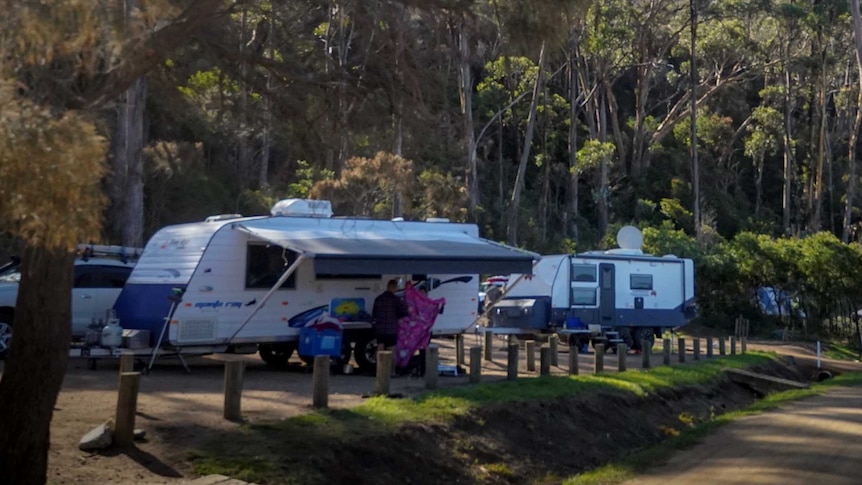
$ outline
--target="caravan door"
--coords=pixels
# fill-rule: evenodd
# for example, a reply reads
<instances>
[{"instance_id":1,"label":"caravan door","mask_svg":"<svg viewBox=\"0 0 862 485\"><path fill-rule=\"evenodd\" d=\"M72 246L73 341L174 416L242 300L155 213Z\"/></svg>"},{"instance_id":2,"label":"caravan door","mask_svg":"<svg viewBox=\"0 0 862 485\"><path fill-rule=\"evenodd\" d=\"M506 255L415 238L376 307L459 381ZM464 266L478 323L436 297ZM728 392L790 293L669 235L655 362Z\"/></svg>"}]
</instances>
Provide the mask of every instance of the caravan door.
<instances>
[{"instance_id":1,"label":"caravan door","mask_svg":"<svg viewBox=\"0 0 862 485\"><path fill-rule=\"evenodd\" d=\"M611 263L601 263L599 266L599 308L600 324L603 326L611 326L615 325L616 306L615 299L615 266Z\"/></svg>"}]
</instances>

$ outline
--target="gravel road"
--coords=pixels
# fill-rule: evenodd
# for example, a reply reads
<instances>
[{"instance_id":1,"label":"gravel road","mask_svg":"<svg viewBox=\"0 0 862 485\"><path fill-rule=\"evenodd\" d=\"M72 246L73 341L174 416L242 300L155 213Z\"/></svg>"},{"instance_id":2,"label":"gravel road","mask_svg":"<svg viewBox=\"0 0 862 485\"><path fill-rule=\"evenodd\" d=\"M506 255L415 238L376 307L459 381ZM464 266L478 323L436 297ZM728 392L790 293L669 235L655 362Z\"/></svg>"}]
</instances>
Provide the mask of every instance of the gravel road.
<instances>
[{"instance_id":1,"label":"gravel road","mask_svg":"<svg viewBox=\"0 0 862 485\"><path fill-rule=\"evenodd\" d=\"M796 402L773 412L743 418L719 429L694 448L679 453L666 464L639 478L624 483L628 485L698 485L720 484L724 485L777 484L785 485L821 483L833 485L862 483L862 387L845 388L833 388L824 395Z\"/></svg>"}]
</instances>

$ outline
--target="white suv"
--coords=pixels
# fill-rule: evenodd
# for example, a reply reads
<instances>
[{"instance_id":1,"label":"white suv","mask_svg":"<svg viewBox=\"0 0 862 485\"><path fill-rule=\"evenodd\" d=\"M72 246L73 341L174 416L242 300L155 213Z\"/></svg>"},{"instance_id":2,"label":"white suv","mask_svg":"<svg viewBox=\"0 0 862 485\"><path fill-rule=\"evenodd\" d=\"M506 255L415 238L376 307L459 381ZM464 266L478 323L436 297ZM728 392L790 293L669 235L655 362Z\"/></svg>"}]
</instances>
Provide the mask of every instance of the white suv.
<instances>
[{"instance_id":1,"label":"white suv","mask_svg":"<svg viewBox=\"0 0 862 485\"><path fill-rule=\"evenodd\" d=\"M138 252L115 246L88 246L89 252L75 260L72 296L72 338L83 338L91 324L100 320L104 323L108 309L112 308L134 266ZM15 307L20 279L20 261L16 258L0 268L0 360L4 359L11 341ZM99 251L91 248L121 248L111 251Z\"/></svg>"}]
</instances>

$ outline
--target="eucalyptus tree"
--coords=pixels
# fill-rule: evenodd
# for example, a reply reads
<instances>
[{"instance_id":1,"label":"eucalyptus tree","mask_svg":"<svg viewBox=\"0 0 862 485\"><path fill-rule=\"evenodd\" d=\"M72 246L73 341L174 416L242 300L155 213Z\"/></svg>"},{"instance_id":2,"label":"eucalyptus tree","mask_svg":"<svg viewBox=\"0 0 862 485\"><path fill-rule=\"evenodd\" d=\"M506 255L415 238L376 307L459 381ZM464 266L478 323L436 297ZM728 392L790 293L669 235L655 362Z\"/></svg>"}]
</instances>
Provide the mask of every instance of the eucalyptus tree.
<instances>
[{"instance_id":1,"label":"eucalyptus tree","mask_svg":"<svg viewBox=\"0 0 862 485\"><path fill-rule=\"evenodd\" d=\"M853 127L848 140L849 151L848 158L848 178L845 205L842 228L842 239L845 243L850 240L852 219L857 180L856 165L856 159L858 155L857 146L860 129L862 129L862 19L858 0L850 0L850 9L853 23L854 49L857 71L857 97Z\"/></svg>"},{"instance_id":2,"label":"eucalyptus tree","mask_svg":"<svg viewBox=\"0 0 862 485\"><path fill-rule=\"evenodd\" d=\"M3 1L0 6L5 14L0 21L0 169L3 196L0 207L6 230L27 244L22 257L23 272L14 321L15 345L10 348L0 388L0 429L0 483L32 484L45 483L50 422L67 364L70 335L70 301L75 244L100 237L104 199L100 189L107 146L96 127L95 111L112 102L134 82L163 61L166 54L185 42L192 33L225 7L220 0L194 0L183 8L168 2L139 2L139 16L129 21L120 2L57 1L46 7L43 1Z\"/></svg>"}]
</instances>

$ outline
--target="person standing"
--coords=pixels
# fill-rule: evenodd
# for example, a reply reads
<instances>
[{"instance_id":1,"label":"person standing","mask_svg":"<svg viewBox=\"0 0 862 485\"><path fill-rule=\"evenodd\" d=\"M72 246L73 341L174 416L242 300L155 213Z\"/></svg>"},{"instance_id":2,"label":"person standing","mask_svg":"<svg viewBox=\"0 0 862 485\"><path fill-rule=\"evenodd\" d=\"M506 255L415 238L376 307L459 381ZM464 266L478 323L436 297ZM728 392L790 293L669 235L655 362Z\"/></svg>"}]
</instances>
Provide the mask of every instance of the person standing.
<instances>
[{"instance_id":1,"label":"person standing","mask_svg":"<svg viewBox=\"0 0 862 485\"><path fill-rule=\"evenodd\" d=\"M379 351L396 347L397 342L398 328L400 319L408 315L408 310L406 305L402 299L395 294L398 288L396 280L389 280L387 284L387 289L375 299L372 312L373 322Z\"/></svg>"}]
</instances>

